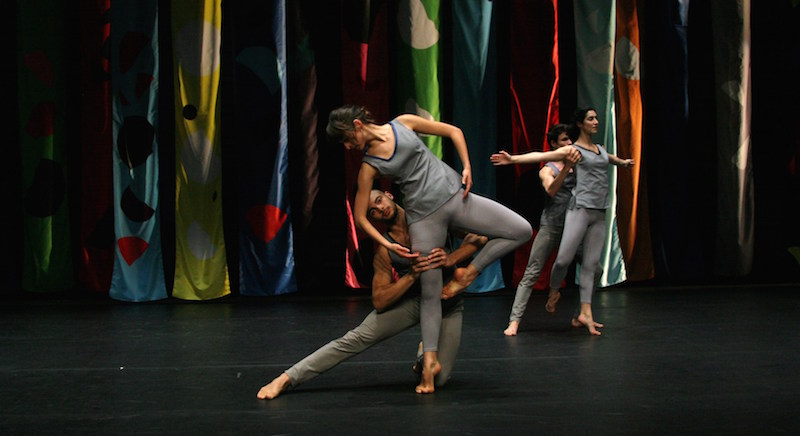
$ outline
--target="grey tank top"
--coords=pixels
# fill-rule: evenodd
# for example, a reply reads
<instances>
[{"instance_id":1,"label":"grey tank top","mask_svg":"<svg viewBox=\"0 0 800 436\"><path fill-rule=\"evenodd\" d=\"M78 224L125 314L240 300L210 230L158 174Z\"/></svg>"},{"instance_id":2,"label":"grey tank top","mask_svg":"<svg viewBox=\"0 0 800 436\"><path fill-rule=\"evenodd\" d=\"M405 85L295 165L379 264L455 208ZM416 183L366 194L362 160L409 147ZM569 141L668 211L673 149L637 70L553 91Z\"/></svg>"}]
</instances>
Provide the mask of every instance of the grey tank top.
<instances>
[{"instance_id":1,"label":"grey tank top","mask_svg":"<svg viewBox=\"0 0 800 436\"><path fill-rule=\"evenodd\" d=\"M364 154L362 161L374 167L382 176L390 178L400 189L408 223L410 224L420 220L436 210L456 194L461 187L461 176L453 169L432 153L415 133L396 120L390 121L396 140L394 153L390 158L386 159Z\"/></svg>"},{"instance_id":2,"label":"grey tank top","mask_svg":"<svg viewBox=\"0 0 800 436\"><path fill-rule=\"evenodd\" d=\"M540 219L540 226L552 226L563 227L566 212L572 197L572 190L576 184L576 177L574 171L567 174L560 188L553 197L546 195L546 201ZM551 168L557 177L561 171L553 162L549 162L545 165Z\"/></svg>"},{"instance_id":3,"label":"grey tank top","mask_svg":"<svg viewBox=\"0 0 800 436\"><path fill-rule=\"evenodd\" d=\"M573 200L570 204L570 208L605 209L609 207L608 184L608 169L609 161L608 154L602 146L597 145L599 153L595 153L579 146L573 145L582 155L582 158L575 167L577 174L577 181L573 193Z\"/></svg>"}]
</instances>

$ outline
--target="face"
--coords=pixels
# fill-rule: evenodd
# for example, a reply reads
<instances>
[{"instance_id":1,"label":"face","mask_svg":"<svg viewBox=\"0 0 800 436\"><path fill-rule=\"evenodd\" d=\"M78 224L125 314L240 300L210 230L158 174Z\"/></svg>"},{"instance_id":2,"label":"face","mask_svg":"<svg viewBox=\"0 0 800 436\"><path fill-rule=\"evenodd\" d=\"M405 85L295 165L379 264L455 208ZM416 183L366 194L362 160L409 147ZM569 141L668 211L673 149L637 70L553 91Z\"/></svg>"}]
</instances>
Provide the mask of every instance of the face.
<instances>
[{"instance_id":1,"label":"face","mask_svg":"<svg viewBox=\"0 0 800 436\"><path fill-rule=\"evenodd\" d=\"M555 143L551 142L551 146L555 149L558 149L564 146L567 146L572 144L571 140L566 132L562 132Z\"/></svg>"},{"instance_id":2,"label":"face","mask_svg":"<svg viewBox=\"0 0 800 436\"><path fill-rule=\"evenodd\" d=\"M393 196L389 193L377 190L371 190L368 206L367 215L368 217L377 221L388 222L393 222L397 216L397 205L393 200Z\"/></svg>"},{"instance_id":3,"label":"face","mask_svg":"<svg viewBox=\"0 0 800 436\"><path fill-rule=\"evenodd\" d=\"M598 131L599 122L596 111L592 110L588 110L586 114L584 119L580 126L581 130L586 133L591 134L597 133Z\"/></svg>"},{"instance_id":4,"label":"face","mask_svg":"<svg viewBox=\"0 0 800 436\"><path fill-rule=\"evenodd\" d=\"M342 142L346 150L363 150L364 146L363 133L363 125L360 120L354 120L354 129L350 131L345 134L345 140Z\"/></svg>"}]
</instances>

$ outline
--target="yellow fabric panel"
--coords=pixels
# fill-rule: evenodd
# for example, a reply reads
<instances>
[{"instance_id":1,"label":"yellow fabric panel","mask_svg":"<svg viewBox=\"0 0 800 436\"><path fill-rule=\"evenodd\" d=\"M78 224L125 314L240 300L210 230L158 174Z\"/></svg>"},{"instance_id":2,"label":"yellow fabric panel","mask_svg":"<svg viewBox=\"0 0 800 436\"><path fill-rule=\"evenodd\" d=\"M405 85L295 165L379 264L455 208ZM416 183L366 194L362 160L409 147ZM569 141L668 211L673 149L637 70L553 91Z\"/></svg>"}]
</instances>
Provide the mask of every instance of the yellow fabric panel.
<instances>
[{"instance_id":1,"label":"yellow fabric panel","mask_svg":"<svg viewBox=\"0 0 800 436\"><path fill-rule=\"evenodd\" d=\"M219 92L221 27L221 0L188 1L172 0L172 26L174 74L176 170L176 212L175 223L176 245L174 297L189 300L209 300L230 294L230 289L223 231L221 186L221 149Z\"/></svg>"}]
</instances>

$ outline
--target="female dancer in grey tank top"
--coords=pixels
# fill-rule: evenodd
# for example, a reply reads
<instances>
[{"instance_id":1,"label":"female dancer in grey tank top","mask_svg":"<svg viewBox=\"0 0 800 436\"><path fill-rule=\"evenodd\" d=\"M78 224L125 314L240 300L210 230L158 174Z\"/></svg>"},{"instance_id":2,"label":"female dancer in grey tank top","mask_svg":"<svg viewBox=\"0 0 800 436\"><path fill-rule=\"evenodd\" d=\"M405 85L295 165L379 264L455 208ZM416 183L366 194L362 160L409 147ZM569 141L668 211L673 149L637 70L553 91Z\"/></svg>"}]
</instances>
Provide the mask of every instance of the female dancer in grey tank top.
<instances>
[{"instance_id":1,"label":"female dancer in grey tank top","mask_svg":"<svg viewBox=\"0 0 800 436\"><path fill-rule=\"evenodd\" d=\"M600 335L598 329L603 325L594 321L591 308L591 303L594 290L595 270L600 260L606 236L605 215L609 205L608 164L627 167L634 165L633 159L622 159L606 152L603 147L592 142L592 135L598 132L597 112L592 108L584 108L576 110L574 128L578 129L578 136L572 145L583 155L576 166L577 183L573 190L573 196L565 218L563 233L556 260L551 271L548 307L554 307L560 296L559 288L567 273L567 269L574 259L579 246L583 243L583 254L579 281L580 295L580 312L573 320L573 326L585 325L592 335Z\"/></svg>"},{"instance_id":2,"label":"female dancer in grey tank top","mask_svg":"<svg viewBox=\"0 0 800 436\"><path fill-rule=\"evenodd\" d=\"M422 289L420 320L423 339L424 360L421 383L415 388L418 393L434 392L433 378L441 369L437 355L439 333L441 321L441 299L454 296L470 285L484 267L528 241L532 234L531 226L525 219L508 208L492 200L469 192L472 186L471 166L466 141L460 128L449 124L428 120L413 114L402 114L387 124L377 124L363 107L345 106L331 112L327 129L328 136L334 141L343 143L346 149L360 151L364 154L358 177L354 213L355 223L381 245L403 257L426 255L433 249L444 245L448 228L485 235L490 239L468 267L456 269L454 278L444 288L441 270L426 271L419 276ZM407 216L412 248L388 241L368 220L368 214L378 213L367 209L369 194L376 178L388 177L399 186ZM417 134L437 135L449 139L455 147L464 169L460 175L428 150Z\"/></svg>"}]
</instances>

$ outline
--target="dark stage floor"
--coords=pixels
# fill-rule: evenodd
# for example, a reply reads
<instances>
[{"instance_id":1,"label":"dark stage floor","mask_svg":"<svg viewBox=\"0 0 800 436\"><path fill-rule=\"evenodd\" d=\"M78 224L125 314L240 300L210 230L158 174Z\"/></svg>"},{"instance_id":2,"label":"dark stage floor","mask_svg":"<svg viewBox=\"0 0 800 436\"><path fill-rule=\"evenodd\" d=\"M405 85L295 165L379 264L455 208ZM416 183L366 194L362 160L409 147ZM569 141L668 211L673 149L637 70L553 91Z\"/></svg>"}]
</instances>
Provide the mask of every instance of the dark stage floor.
<instances>
[{"instance_id":1,"label":"dark stage floor","mask_svg":"<svg viewBox=\"0 0 800 436\"><path fill-rule=\"evenodd\" d=\"M597 319L605 324L602 337L590 337L584 329L572 329L568 323L577 298L574 291L566 291L554 316L544 312L544 293L535 294L517 337L502 336L514 295L506 291L467 297L461 350L450 384L430 396L419 396L412 391L416 381L410 368L419 338L418 326L380 344L302 386L271 401L256 400L257 389L299 359L358 324L371 308L364 298L313 298L237 299L207 303L166 302L143 304L128 304L99 300L17 300L0 305L0 390L0 434L656 434L796 434L800 429L800 285L766 285L760 286L694 288L612 289L597 293L594 306Z\"/></svg>"}]
</instances>

